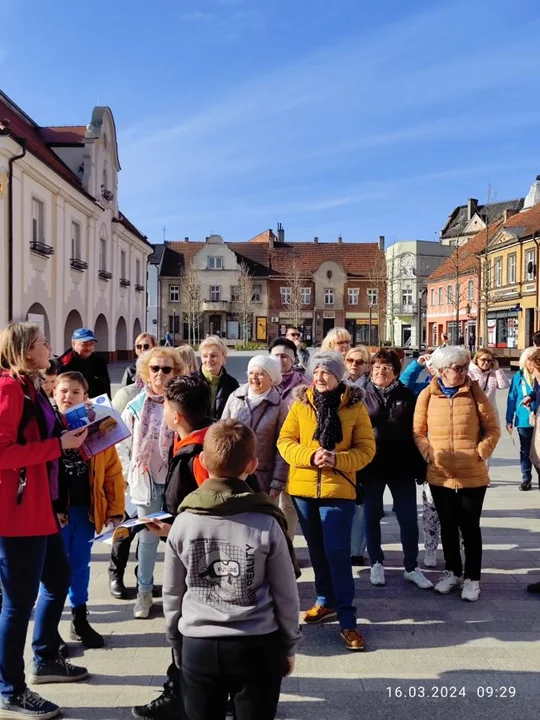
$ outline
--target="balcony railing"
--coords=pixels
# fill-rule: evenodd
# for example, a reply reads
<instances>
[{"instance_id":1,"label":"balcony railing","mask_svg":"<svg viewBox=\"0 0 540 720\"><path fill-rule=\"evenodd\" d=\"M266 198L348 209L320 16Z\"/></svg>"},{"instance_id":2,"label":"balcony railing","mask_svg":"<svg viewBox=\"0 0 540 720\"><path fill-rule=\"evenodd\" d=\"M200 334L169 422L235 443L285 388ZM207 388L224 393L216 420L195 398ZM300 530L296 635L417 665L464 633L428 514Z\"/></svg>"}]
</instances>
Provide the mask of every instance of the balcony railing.
<instances>
[{"instance_id":1,"label":"balcony railing","mask_svg":"<svg viewBox=\"0 0 540 720\"><path fill-rule=\"evenodd\" d=\"M129 279L125 278L121 278L119 282L122 287L127 288L131 286L131 282Z\"/></svg>"},{"instance_id":2,"label":"balcony railing","mask_svg":"<svg viewBox=\"0 0 540 720\"><path fill-rule=\"evenodd\" d=\"M104 270L99 270L98 274L99 278L108 281L113 278L112 277L112 273L108 271Z\"/></svg>"},{"instance_id":3,"label":"balcony railing","mask_svg":"<svg viewBox=\"0 0 540 720\"><path fill-rule=\"evenodd\" d=\"M230 302L221 300L203 300L203 312L228 312L230 308Z\"/></svg>"},{"instance_id":4,"label":"balcony railing","mask_svg":"<svg viewBox=\"0 0 540 720\"><path fill-rule=\"evenodd\" d=\"M394 314L411 315L416 314L417 310L417 304L413 303L403 303L399 304L394 304L393 309Z\"/></svg>"},{"instance_id":5,"label":"balcony railing","mask_svg":"<svg viewBox=\"0 0 540 720\"><path fill-rule=\"evenodd\" d=\"M32 252L41 256L47 258L53 255L55 251L53 247L46 244L38 241L32 240L30 243L30 248Z\"/></svg>"},{"instance_id":6,"label":"balcony railing","mask_svg":"<svg viewBox=\"0 0 540 720\"><path fill-rule=\"evenodd\" d=\"M88 263L77 258L71 258L70 262L71 268L72 268L78 271L83 272L88 268Z\"/></svg>"},{"instance_id":7,"label":"balcony railing","mask_svg":"<svg viewBox=\"0 0 540 720\"><path fill-rule=\"evenodd\" d=\"M144 292L145 288L144 285L140 284L136 284L135 287L136 292Z\"/></svg>"}]
</instances>

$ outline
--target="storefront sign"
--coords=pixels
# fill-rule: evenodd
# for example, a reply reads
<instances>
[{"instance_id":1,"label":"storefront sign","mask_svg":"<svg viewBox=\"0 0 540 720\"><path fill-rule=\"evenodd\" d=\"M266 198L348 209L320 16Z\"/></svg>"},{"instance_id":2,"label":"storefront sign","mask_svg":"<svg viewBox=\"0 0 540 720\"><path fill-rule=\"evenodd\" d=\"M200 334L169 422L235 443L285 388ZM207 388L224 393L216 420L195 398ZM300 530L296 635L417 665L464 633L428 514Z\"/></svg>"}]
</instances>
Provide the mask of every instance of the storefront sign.
<instances>
[{"instance_id":1,"label":"storefront sign","mask_svg":"<svg viewBox=\"0 0 540 720\"><path fill-rule=\"evenodd\" d=\"M256 339L262 341L266 341L267 337L267 317L257 317L256 322Z\"/></svg>"}]
</instances>

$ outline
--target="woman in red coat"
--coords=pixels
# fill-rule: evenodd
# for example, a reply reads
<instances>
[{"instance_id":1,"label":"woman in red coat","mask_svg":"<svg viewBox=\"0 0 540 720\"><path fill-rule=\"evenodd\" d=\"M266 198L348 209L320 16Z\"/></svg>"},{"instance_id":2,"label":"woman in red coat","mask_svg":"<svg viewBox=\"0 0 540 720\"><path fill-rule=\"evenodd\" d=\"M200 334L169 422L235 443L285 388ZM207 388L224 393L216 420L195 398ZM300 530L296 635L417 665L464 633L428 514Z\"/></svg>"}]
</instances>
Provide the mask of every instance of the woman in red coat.
<instances>
[{"instance_id":1,"label":"woman in red coat","mask_svg":"<svg viewBox=\"0 0 540 720\"><path fill-rule=\"evenodd\" d=\"M29 620L41 586L35 613L31 683L40 683L77 681L88 676L85 669L72 666L60 657L58 627L70 581L70 570L52 503L58 492L58 461L63 449L81 447L87 432L79 430L61 433L48 399L41 389L41 371L49 366L50 345L38 326L28 323L12 323L0 335L0 580L4 597L0 617L0 716L47 719L58 716L59 708L28 689L25 682L23 655Z\"/></svg>"}]
</instances>

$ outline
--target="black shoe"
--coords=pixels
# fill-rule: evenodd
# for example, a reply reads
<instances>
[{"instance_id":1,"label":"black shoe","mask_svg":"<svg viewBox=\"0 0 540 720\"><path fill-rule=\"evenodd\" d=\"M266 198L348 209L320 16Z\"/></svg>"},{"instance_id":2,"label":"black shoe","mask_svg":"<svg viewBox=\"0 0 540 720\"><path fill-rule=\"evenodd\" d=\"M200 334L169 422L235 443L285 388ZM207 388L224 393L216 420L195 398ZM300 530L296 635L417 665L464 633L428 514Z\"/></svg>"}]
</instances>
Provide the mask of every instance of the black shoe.
<instances>
[{"instance_id":1,"label":"black shoe","mask_svg":"<svg viewBox=\"0 0 540 720\"><path fill-rule=\"evenodd\" d=\"M128 598L128 594L122 577L110 576L109 583L109 587L111 595L115 598L124 600Z\"/></svg>"},{"instance_id":2,"label":"black shoe","mask_svg":"<svg viewBox=\"0 0 540 720\"><path fill-rule=\"evenodd\" d=\"M88 672L86 668L74 666L59 656L56 660L40 665L33 663L29 679L30 684L65 683L77 682L88 678Z\"/></svg>"},{"instance_id":3,"label":"black shoe","mask_svg":"<svg viewBox=\"0 0 540 720\"><path fill-rule=\"evenodd\" d=\"M21 694L10 700L0 697L0 715L4 718L15 718L20 716L22 718L37 718L40 720L50 720L57 717L60 711L58 705L46 700L36 693L27 688Z\"/></svg>"},{"instance_id":4,"label":"black shoe","mask_svg":"<svg viewBox=\"0 0 540 720\"><path fill-rule=\"evenodd\" d=\"M132 715L136 718L145 718L155 720L180 720L181 716L182 701L181 698L166 692L164 692L151 702L144 706L136 706L132 708Z\"/></svg>"},{"instance_id":5,"label":"black shoe","mask_svg":"<svg viewBox=\"0 0 540 720\"><path fill-rule=\"evenodd\" d=\"M58 649L59 654L62 658L66 658L69 657L69 648L65 642L60 635L58 635L59 643L59 651Z\"/></svg>"},{"instance_id":6,"label":"black shoe","mask_svg":"<svg viewBox=\"0 0 540 720\"><path fill-rule=\"evenodd\" d=\"M365 562L363 556L351 556L351 562L352 566L364 566Z\"/></svg>"},{"instance_id":7,"label":"black shoe","mask_svg":"<svg viewBox=\"0 0 540 720\"><path fill-rule=\"evenodd\" d=\"M531 490L532 486L532 485L531 481L523 481L519 488L522 491L526 491Z\"/></svg>"},{"instance_id":8,"label":"black shoe","mask_svg":"<svg viewBox=\"0 0 540 720\"><path fill-rule=\"evenodd\" d=\"M82 605L72 609L72 615L73 619L71 624L70 635L70 639L81 642L84 647L91 649L103 648L105 644L104 638L96 631L91 627L88 621L88 613L86 605Z\"/></svg>"},{"instance_id":9,"label":"black shoe","mask_svg":"<svg viewBox=\"0 0 540 720\"><path fill-rule=\"evenodd\" d=\"M527 592L534 594L540 594L540 582L536 582L538 583L529 584L527 587Z\"/></svg>"}]
</instances>

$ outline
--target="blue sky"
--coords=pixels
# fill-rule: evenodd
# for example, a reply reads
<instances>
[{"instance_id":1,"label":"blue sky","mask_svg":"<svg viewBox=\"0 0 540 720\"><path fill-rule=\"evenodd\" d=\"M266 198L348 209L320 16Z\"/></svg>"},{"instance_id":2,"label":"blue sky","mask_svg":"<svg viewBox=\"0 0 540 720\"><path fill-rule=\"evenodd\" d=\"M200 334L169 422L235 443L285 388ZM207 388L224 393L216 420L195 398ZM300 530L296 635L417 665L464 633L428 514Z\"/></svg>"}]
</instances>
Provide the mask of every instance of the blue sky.
<instances>
[{"instance_id":1,"label":"blue sky","mask_svg":"<svg viewBox=\"0 0 540 720\"><path fill-rule=\"evenodd\" d=\"M156 243L165 238L200 240L213 231L228 240L245 240L281 221L289 240L333 240L341 233L346 241L373 241L382 233L389 239L434 239L454 206L474 197L485 200L488 184L499 201L524 195L539 171L540 100L537 52L540 33L539 0L378 0L156 0L152 3L135 0L91 4L69 0L0 0L0 87L34 119L44 125L87 124L94 104L109 104L116 118L121 165L120 204L127 216Z\"/></svg>"}]
</instances>

